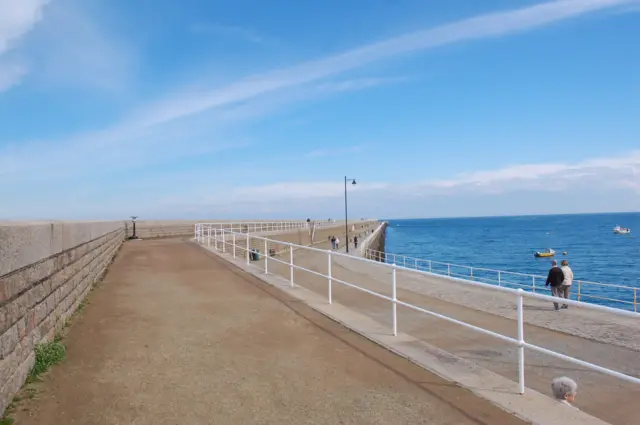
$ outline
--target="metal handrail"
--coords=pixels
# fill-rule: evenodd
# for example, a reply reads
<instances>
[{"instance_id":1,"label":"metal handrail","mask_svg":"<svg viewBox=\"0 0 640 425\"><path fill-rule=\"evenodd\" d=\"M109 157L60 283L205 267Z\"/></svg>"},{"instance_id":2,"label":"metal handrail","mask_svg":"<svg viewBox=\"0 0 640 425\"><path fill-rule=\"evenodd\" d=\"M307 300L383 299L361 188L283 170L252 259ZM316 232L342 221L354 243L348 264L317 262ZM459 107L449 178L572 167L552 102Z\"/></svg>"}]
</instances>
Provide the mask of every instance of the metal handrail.
<instances>
[{"instance_id":1,"label":"metal handrail","mask_svg":"<svg viewBox=\"0 0 640 425\"><path fill-rule=\"evenodd\" d=\"M341 284L384 300L390 301L392 305L392 334L398 336L397 307L399 305L444 320L501 340L517 346L518 358L518 393L525 394L525 369L524 347L528 348L634 384L640 385L640 378L619 372L526 342L524 332L524 316L523 299L528 298L546 301L557 302L559 298L546 295L480 282L451 276L450 278L465 285L491 289L515 296L517 316L517 339L417 306L397 299L397 269L427 275L434 274L428 272L395 264L384 263L368 258L361 258L333 251L289 243L243 233L234 232L226 229L213 229L209 227L206 232L199 231L194 237L197 241L210 247L213 239L213 249L223 253L227 252L226 246L231 244L234 258L238 249L245 252L247 265L250 265L250 253L255 250L251 245L252 240L263 241L265 249L264 264L264 273L269 275L268 262L275 261L289 266L289 281L291 287L295 287L294 270L302 270L327 279L328 303L332 305L332 283ZM360 262L380 265L391 269L392 297L388 296L333 277L331 265L333 256L345 257ZM322 253L327 256L328 264L327 274L305 268L294 263L293 249ZM564 299L566 304L622 316L640 319L640 314L628 311L590 303ZM289 262L269 256L268 245L285 246L279 253L289 252ZM246 246L237 244L237 235L246 239ZM201 237L205 232L207 237ZM231 243L227 236L231 236Z\"/></svg>"},{"instance_id":2,"label":"metal handrail","mask_svg":"<svg viewBox=\"0 0 640 425\"><path fill-rule=\"evenodd\" d=\"M388 253L371 249L367 249L364 257L386 263L392 263L401 264L405 267L424 271L434 275L446 277L460 277L472 281L481 281L500 286L515 286L524 288L533 292L540 288L540 285L536 286L536 282L542 283L546 281L546 276L541 275L499 270L481 267L476 267L425 259L398 254ZM579 280L574 279L574 283L577 287L577 298L578 302L583 298L587 298L619 303L625 307L631 305L634 312L638 312L638 292L640 288L622 285ZM585 286L588 291L590 287L599 287L614 288L626 291L630 291L629 298L625 299L606 297L584 292ZM507 279L510 275L528 279L528 284ZM492 273L492 276L480 275L476 272ZM455 272L461 269L467 270L466 274ZM426 269L422 270L420 266Z\"/></svg>"}]
</instances>

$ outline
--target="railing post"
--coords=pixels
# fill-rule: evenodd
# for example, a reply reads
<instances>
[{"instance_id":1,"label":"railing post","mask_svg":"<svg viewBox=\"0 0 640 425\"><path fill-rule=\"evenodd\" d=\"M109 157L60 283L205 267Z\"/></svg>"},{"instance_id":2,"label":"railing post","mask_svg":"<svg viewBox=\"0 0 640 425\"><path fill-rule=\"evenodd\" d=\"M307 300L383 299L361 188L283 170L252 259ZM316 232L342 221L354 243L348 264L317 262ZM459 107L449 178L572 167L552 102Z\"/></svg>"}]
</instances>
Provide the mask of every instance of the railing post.
<instances>
[{"instance_id":1,"label":"railing post","mask_svg":"<svg viewBox=\"0 0 640 425\"><path fill-rule=\"evenodd\" d=\"M264 252L265 270L265 274L268 274L268 256L269 258L268 251L268 242L266 238L264 241Z\"/></svg>"},{"instance_id":2,"label":"railing post","mask_svg":"<svg viewBox=\"0 0 640 425\"><path fill-rule=\"evenodd\" d=\"M224 229L221 229L220 231L222 243L222 250L224 254L226 251L226 241Z\"/></svg>"},{"instance_id":3,"label":"railing post","mask_svg":"<svg viewBox=\"0 0 640 425\"><path fill-rule=\"evenodd\" d=\"M416 257L415 262L415 269L418 270L418 260Z\"/></svg>"},{"instance_id":4,"label":"railing post","mask_svg":"<svg viewBox=\"0 0 640 425\"><path fill-rule=\"evenodd\" d=\"M236 238L235 233L232 234L233 252L233 257L235 260L236 256Z\"/></svg>"},{"instance_id":5,"label":"railing post","mask_svg":"<svg viewBox=\"0 0 640 425\"><path fill-rule=\"evenodd\" d=\"M214 246L215 250L218 250L217 239L217 229L213 229L214 231Z\"/></svg>"},{"instance_id":6,"label":"railing post","mask_svg":"<svg viewBox=\"0 0 640 425\"><path fill-rule=\"evenodd\" d=\"M290 286L293 287L294 287L294 272L293 253L293 244L290 243L289 245L290 253Z\"/></svg>"},{"instance_id":7,"label":"railing post","mask_svg":"<svg viewBox=\"0 0 640 425\"><path fill-rule=\"evenodd\" d=\"M331 250L327 250L328 256L328 303L332 305L332 259Z\"/></svg>"},{"instance_id":8,"label":"railing post","mask_svg":"<svg viewBox=\"0 0 640 425\"><path fill-rule=\"evenodd\" d=\"M403 265L406 269L406 256L403 256Z\"/></svg>"},{"instance_id":9,"label":"railing post","mask_svg":"<svg viewBox=\"0 0 640 425\"><path fill-rule=\"evenodd\" d=\"M393 332L393 336L397 336L397 291L396 287L397 281L396 264L394 263L392 267L392 314Z\"/></svg>"},{"instance_id":10,"label":"railing post","mask_svg":"<svg viewBox=\"0 0 640 425\"><path fill-rule=\"evenodd\" d=\"M634 303L633 301L634 307L634 312L637 312L637 288L634 288Z\"/></svg>"},{"instance_id":11,"label":"railing post","mask_svg":"<svg viewBox=\"0 0 640 425\"><path fill-rule=\"evenodd\" d=\"M498 271L498 285L501 286L501 271Z\"/></svg>"},{"instance_id":12,"label":"railing post","mask_svg":"<svg viewBox=\"0 0 640 425\"><path fill-rule=\"evenodd\" d=\"M532 276L532 287L533 293L536 293L536 277L534 276Z\"/></svg>"},{"instance_id":13,"label":"railing post","mask_svg":"<svg viewBox=\"0 0 640 425\"><path fill-rule=\"evenodd\" d=\"M448 276L452 275L451 274L451 269L450 264L447 264L448 268Z\"/></svg>"},{"instance_id":14,"label":"railing post","mask_svg":"<svg viewBox=\"0 0 640 425\"><path fill-rule=\"evenodd\" d=\"M209 226L208 230L207 241L207 247L210 248L211 246L210 241L211 243L211 229ZM203 234L200 238L202 239L204 236Z\"/></svg>"},{"instance_id":15,"label":"railing post","mask_svg":"<svg viewBox=\"0 0 640 425\"><path fill-rule=\"evenodd\" d=\"M577 300L580 301L581 297L581 285L580 281L576 282L578 283L578 291Z\"/></svg>"},{"instance_id":16,"label":"railing post","mask_svg":"<svg viewBox=\"0 0 640 425\"><path fill-rule=\"evenodd\" d=\"M430 260L428 260L429 270L430 274L432 271L432 261Z\"/></svg>"},{"instance_id":17,"label":"railing post","mask_svg":"<svg viewBox=\"0 0 640 425\"><path fill-rule=\"evenodd\" d=\"M250 263L250 237L248 233L246 235L246 260L248 266Z\"/></svg>"},{"instance_id":18,"label":"railing post","mask_svg":"<svg viewBox=\"0 0 640 425\"><path fill-rule=\"evenodd\" d=\"M470 277L472 281L473 279L473 267L470 267Z\"/></svg>"},{"instance_id":19,"label":"railing post","mask_svg":"<svg viewBox=\"0 0 640 425\"><path fill-rule=\"evenodd\" d=\"M519 377L518 381L519 389L519 394L523 395L525 391L524 349L524 340L523 295L522 296L523 290L519 287L517 297L517 304L518 326L518 367Z\"/></svg>"}]
</instances>

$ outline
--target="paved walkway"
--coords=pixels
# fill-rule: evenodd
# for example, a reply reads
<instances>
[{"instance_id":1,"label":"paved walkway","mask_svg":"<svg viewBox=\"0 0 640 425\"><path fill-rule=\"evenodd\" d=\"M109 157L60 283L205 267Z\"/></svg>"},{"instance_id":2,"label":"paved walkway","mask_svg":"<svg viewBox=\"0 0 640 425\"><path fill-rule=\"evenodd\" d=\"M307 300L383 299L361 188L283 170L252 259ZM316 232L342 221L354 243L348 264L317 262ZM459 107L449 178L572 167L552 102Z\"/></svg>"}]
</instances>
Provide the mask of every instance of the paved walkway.
<instances>
[{"instance_id":1,"label":"paved walkway","mask_svg":"<svg viewBox=\"0 0 640 425\"><path fill-rule=\"evenodd\" d=\"M635 349L640 326L631 319L614 317L607 321L605 316L595 312L573 309L556 313L545 303L527 300L525 304L526 318L525 334L529 342L601 365L636 376L640 376L640 353ZM466 287L445 279L421 277L409 272L398 272L398 298L448 316L516 338L515 305L511 299L493 291ZM577 406L589 413L615 425L637 425L640 414L640 406L633 401L640 398L640 390L637 386L526 350L526 385L544 394L549 394L549 382L556 376L569 375L578 381L580 388ZM512 380L517 380L516 352L515 347L458 326L399 307L398 318L400 331ZM335 256L332 272L334 277L391 296L391 278L389 268L378 265L365 264L349 258ZM388 302L335 283L333 291L334 301L391 328L391 306ZM296 252L295 263L324 274L328 273L326 253ZM327 280L302 271L295 271L295 283L325 297L327 293ZM284 265L269 265L269 271L287 277L289 271Z\"/></svg>"},{"instance_id":2,"label":"paved walkway","mask_svg":"<svg viewBox=\"0 0 640 425\"><path fill-rule=\"evenodd\" d=\"M326 318L297 300L228 264L224 261L188 242L172 240L126 242L99 288L90 295L89 304L69 332L67 360L47 375L37 398L28 402L16 415L17 425L210 424L433 424L465 425L469 424L516 425L524 423L464 389L456 386L412 364Z\"/></svg>"}]
</instances>

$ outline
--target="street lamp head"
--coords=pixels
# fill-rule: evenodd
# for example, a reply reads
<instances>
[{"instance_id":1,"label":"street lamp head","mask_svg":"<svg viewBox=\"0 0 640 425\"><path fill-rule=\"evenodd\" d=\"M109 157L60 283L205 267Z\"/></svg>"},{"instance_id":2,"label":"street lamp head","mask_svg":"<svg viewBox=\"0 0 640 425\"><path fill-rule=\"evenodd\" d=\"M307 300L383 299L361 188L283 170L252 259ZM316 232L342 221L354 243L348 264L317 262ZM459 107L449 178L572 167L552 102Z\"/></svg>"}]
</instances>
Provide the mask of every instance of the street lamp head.
<instances>
[{"instance_id":1,"label":"street lamp head","mask_svg":"<svg viewBox=\"0 0 640 425\"><path fill-rule=\"evenodd\" d=\"M133 222L134 221L139 217L137 216L130 216Z\"/></svg>"},{"instance_id":2,"label":"street lamp head","mask_svg":"<svg viewBox=\"0 0 640 425\"><path fill-rule=\"evenodd\" d=\"M356 181L354 178L352 181L352 185L356 185Z\"/></svg>"}]
</instances>

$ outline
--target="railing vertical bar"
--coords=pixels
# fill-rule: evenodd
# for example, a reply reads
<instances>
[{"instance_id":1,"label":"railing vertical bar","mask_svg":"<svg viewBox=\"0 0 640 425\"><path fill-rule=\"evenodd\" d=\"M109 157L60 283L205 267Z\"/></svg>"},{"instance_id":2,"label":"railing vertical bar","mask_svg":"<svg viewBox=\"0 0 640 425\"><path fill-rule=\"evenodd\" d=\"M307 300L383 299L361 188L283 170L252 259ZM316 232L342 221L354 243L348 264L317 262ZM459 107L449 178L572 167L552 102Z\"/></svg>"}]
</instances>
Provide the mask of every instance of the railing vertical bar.
<instances>
[{"instance_id":1,"label":"railing vertical bar","mask_svg":"<svg viewBox=\"0 0 640 425\"><path fill-rule=\"evenodd\" d=\"M519 394L523 395L525 391L525 375L524 352L524 323L523 294L524 290L518 288L517 301L518 329L518 339L519 343L518 348L518 367L519 377L518 381L519 389Z\"/></svg>"},{"instance_id":2,"label":"railing vertical bar","mask_svg":"<svg viewBox=\"0 0 640 425\"><path fill-rule=\"evenodd\" d=\"M250 263L250 237L248 233L246 235L246 260L248 266Z\"/></svg>"},{"instance_id":3,"label":"railing vertical bar","mask_svg":"<svg viewBox=\"0 0 640 425\"><path fill-rule=\"evenodd\" d=\"M236 236L234 232L232 236L233 248L233 257L235 260L236 256Z\"/></svg>"},{"instance_id":4,"label":"railing vertical bar","mask_svg":"<svg viewBox=\"0 0 640 425\"><path fill-rule=\"evenodd\" d=\"M264 254L265 270L265 274L268 274L268 256L269 258L268 251L268 241L266 238L264 241Z\"/></svg>"},{"instance_id":5,"label":"railing vertical bar","mask_svg":"<svg viewBox=\"0 0 640 425\"><path fill-rule=\"evenodd\" d=\"M294 267L293 244L289 243L290 257L290 286L294 288Z\"/></svg>"},{"instance_id":6,"label":"railing vertical bar","mask_svg":"<svg viewBox=\"0 0 640 425\"><path fill-rule=\"evenodd\" d=\"M397 331L397 274L396 263L393 264L392 273L392 314L393 332L393 336L397 336L398 332Z\"/></svg>"},{"instance_id":7,"label":"railing vertical bar","mask_svg":"<svg viewBox=\"0 0 640 425\"><path fill-rule=\"evenodd\" d=\"M332 305L332 259L331 250L327 250L328 256L328 303Z\"/></svg>"}]
</instances>

